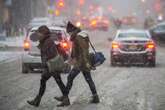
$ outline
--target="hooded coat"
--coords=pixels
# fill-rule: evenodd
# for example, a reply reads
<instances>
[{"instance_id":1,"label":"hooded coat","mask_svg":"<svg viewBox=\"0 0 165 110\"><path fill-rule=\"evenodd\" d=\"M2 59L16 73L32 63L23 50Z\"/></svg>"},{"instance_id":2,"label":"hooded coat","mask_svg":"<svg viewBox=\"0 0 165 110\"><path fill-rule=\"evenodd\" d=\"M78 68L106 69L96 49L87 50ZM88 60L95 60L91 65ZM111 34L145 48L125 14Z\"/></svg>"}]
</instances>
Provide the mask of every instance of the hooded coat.
<instances>
[{"instance_id":1,"label":"hooded coat","mask_svg":"<svg viewBox=\"0 0 165 110\"><path fill-rule=\"evenodd\" d=\"M45 68L47 66L46 62L50 59L51 59L59 54L62 56L63 56L64 60L67 60L68 56L64 49L61 49L63 48L59 45L55 44L54 40L52 39L50 30L46 27L45 26L41 26L37 31L42 34L42 35L38 37L39 39L40 45L39 43L38 47L40 50L42 63Z\"/></svg>"},{"instance_id":2,"label":"hooded coat","mask_svg":"<svg viewBox=\"0 0 165 110\"><path fill-rule=\"evenodd\" d=\"M45 68L47 66L46 62L50 59L56 56L58 53L57 47L53 40L51 39L50 35L50 31L47 27L43 26L41 26L37 31L41 34L43 35L39 36L39 41L40 43L38 47L40 50L42 63Z\"/></svg>"},{"instance_id":3,"label":"hooded coat","mask_svg":"<svg viewBox=\"0 0 165 110\"><path fill-rule=\"evenodd\" d=\"M74 68L77 68L83 71L90 71L92 67L90 62L89 51L89 38L87 33L83 31L81 31L81 30L70 23L67 26L67 31L68 33L72 33L71 38L72 44L72 48L71 57L77 61L74 64Z\"/></svg>"},{"instance_id":4,"label":"hooded coat","mask_svg":"<svg viewBox=\"0 0 165 110\"><path fill-rule=\"evenodd\" d=\"M88 38L83 36L79 34L77 34L77 36L73 41L72 57L76 59L77 62L75 63L75 67L77 67L84 71L90 71L92 66L91 66L89 54L89 40Z\"/></svg>"}]
</instances>

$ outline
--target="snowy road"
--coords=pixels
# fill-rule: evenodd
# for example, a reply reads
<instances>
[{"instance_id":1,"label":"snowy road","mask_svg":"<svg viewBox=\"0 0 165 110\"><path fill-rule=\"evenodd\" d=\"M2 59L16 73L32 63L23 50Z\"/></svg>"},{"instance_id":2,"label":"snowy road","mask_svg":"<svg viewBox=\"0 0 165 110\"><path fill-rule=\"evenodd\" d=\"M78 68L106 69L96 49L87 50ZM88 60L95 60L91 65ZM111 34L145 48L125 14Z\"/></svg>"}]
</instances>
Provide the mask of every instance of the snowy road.
<instances>
[{"instance_id":1,"label":"snowy road","mask_svg":"<svg viewBox=\"0 0 165 110\"><path fill-rule=\"evenodd\" d=\"M5 55L8 56L13 56L14 58L13 60L8 60L5 62L0 63L0 110L165 110L165 56L165 47L158 47L157 56L157 68L141 67L135 67L137 66L129 67L111 67L109 60L109 51L107 39L110 36L107 32L103 38L102 33L97 34L92 32L92 35L97 35L90 38L96 45L98 50L103 51L107 58L106 62L101 66L97 68L97 70L92 72L93 79L95 80L96 86L101 99L101 103L97 105L88 103L91 94L87 85L81 73L75 80L71 92L70 96L72 105L68 107L62 108L55 108L58 102L52 98L61 94L56 84L52 77L47 83L47 89L45 94L41 102L41 105L37 108L30 106L25 101L34 97L38 91L40 79L40 74L36 73L24 74L21 73L21 60L20 53L17 54L16 57L10 54ZM66 82L67 75L63 75L64 82Z\"/></svg>"}]
</instances>

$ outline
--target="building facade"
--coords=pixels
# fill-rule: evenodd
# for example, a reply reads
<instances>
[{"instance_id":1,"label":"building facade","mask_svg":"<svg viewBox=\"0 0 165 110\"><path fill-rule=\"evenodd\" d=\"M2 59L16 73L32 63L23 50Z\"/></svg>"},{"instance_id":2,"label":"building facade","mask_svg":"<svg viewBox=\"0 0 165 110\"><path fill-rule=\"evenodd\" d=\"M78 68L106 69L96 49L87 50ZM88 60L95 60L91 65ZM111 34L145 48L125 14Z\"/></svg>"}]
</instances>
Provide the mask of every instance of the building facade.
<instances>
[{"instance_id":1,"label":"building facade","mask_svg":"<svg viewBox=\"0 0 165 110\"><path fill-rule=\"evenodd\" d=\"M10 34L14 31L18 31L21 27L22 28L26 27L30 20L35 17L39 17L46 16L47 14L47 4L46 0L0 0L0 30L2 30L2 28L6 30L8 34Z\"/></svg>"}]
</instances>

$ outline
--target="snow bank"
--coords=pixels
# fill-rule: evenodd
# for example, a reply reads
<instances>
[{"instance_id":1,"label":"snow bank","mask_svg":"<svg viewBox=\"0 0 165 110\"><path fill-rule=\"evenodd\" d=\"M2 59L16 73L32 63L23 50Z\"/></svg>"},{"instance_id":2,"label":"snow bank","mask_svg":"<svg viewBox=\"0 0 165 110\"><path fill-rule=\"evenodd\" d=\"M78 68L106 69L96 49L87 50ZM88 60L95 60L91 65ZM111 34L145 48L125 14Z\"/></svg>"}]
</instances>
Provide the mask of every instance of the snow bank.
<instances>
[{"instance_id":1,"label":"snow bank","mask_svg":"<svg viewBox=\"0 0 165 110\"><path fill-rule=\"evenodd\" d=\"M21 36L19 37L10 37L8 38L4 41L0 41L0 47L7 47L5 46L10 47L22 47L23 45L24 38Z\"/></svg>"}]
</instances>

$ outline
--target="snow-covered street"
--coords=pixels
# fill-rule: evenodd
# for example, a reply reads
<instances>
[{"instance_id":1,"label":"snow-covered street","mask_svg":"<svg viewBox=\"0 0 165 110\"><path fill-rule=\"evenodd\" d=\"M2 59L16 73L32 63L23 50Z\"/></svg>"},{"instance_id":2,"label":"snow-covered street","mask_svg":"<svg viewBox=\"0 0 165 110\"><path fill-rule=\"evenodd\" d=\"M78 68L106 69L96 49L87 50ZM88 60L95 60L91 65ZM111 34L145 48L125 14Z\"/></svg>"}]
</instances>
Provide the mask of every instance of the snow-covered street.
<instances>
[{"instance_id":1,"label":"snow-covered street","mask_svg":"<svg viewBox=\"0 0 165 110\"><path fill-rule=\"evenodd\" d=\"M20 36L16 37L7 37L6 40L2 41L4 40L0 41L0 48L1 48L5 47L3 48L8 47L22 47L23 45L24 37L23 36Z\"/></svg>"},{"instance_id":2,"label":"snow-covered street","mask_svg":"<svg viewBox=\"0 0 165 110\"><path fill-rule=\"evenodd\" d=\"M40 73L21 74L21 52L1 52L0 55L2 56L0 66L1 69L0 74L0 110L165 110L165 64L165 51L164 47L158 46L157 55L157 65L155 68L143 67L139 66L123 67L110 67L110 52L109 43L107 39L113 35L109 32L102 34L104 32L94 32L90 33L91 37L91 40L99 51L102 51L105 55L107 59L105 63L102 66L98 67L96 71L92 71L92 75L95 82L99 95L100 95L101 103L97 104L98 105L88 103L90 99L91 95L89 88L81 74L75 79L71 93L69 96L71 100L72 105L67 107L62 108L58 108L55 106L59 103L52 97L56 96L60 96L61 94L58 87L53 78L47 82L47 89L45 94L41 102L41 105L37 108L31 106L26 103L27 100L33 98L37 93L39 88L40 78ZM63 79L66 84L67 75L62 75ZM6 58L8 62L3 62Z\"/></svg>"}]
</instances>

